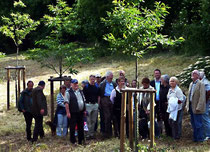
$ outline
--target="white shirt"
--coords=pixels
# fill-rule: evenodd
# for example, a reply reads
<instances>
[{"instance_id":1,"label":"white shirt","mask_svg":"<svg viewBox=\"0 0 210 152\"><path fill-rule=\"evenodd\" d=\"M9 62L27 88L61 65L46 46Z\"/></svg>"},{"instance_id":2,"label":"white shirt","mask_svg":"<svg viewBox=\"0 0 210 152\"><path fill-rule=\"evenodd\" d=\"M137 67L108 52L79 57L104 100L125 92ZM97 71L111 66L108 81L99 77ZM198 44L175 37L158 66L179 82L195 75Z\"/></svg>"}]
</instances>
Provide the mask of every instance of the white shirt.
<instances>
[{"instance_id":1,"label":"white shirt","mask_svg":"<svg viewBox=\"0 0 210 152\"><path fill-rule=\"evenodd\" d=\"M177 86L173 89L175 90L173 90L170 88L167 95L167 99L170 100L171 97L177 98L177 100L178 98L177 102L178 103L178 101L179 100L183 102L180 104L178 104L178 108L178 110L181 110L182 108L182 106L185 101L184 95L181 89L176 85Z\"/></svg>"},{"instance_id":2,"label":"white shirt","mask_svg":"<svg viewBox=\"0 0 210 152\"><path fill-rule=\"evenodd\" d=\"M177 120L178 106L178 98L173 96L169 98L168 102L168 106L167 111L169 114L169 119L171 119L175 121Z\"/></svg>"}]
</instances>

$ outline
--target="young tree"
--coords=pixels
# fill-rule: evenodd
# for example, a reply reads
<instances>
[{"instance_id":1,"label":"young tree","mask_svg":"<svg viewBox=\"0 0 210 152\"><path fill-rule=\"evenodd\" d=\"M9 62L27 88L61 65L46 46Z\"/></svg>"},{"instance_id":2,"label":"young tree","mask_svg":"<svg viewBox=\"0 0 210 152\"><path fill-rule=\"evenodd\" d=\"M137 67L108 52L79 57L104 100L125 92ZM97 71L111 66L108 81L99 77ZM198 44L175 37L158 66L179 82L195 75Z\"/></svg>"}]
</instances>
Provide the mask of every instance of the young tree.
<instances>
[{"instance_id":1,"label":"young tree","mask_svg":"<svg viewBox=\"0 0 210 152\"><path fill-rule=\"evenodd\" d=\"M110 27L110 33L104 35L104 39L109 42L113 51L117 51L126 54L131 55L136 57L136 59L140 58L145 53L149 50L156 48L157 44L168 45L173 45L177 42L181 42L184 38L179 38L179 40L174 40L170 38L166 35L160 33L161 29L164 25L164 21L165 17L168 13L167 9L168 7L163 3L155 2L154 10L150 10L141 6L143 0L137 1L134 3L125 2L125 0L122 1L116 0L113 1L115 8L111 12L107 12L108 17L101 19L109 29ZM137 78L137 66L136 68L136 80ZM136 61L136 67L137 65L137 59Z\"/></svg>"},{"instance_id":2,"label":"young tree","mask_svg":"<svg viewBox=\"0 0 210 152\"><path fill-rule=\"evenodd\" d=\"M2 19L4 25L0 27L0 32L1 32L8 37L10 37L14 42L16 46L17 52L16 58L17 62L17 67L18 65L18 60L19 50L19 46L23 43L23 39L25 39L26 35L27 35L32 31L34 31L39 24L39 21L35 21L31 19L29 14L25 14L21 12L18 11L14 13L13 12L10 14L10 18L3 16ZM27 6L20 0L17 2L16 0L14 3L14 8L23 8Z\"/></svg>"},{"instance_id":3,"label":"young tree","mask_svg":"<svg viewBox=\"0 0 210 152\"><path fill-rule=\"evenodd\" d=\"M77 15L74 10L67 5L63 0L57 0L57 2L56 6L50 5L48 6L49 10L52 14L53 15L44 15L43 19L42 19L44 23L50 30L50 31L49 35L45 38L41 40L36 42L36 44L40 47L29 51L30 58L31 58L38 61L44 66L49 68L53 70L61 77L64 72L68 70L73 74L77 74L78 71L73 68L74 65L79 62L85 61L89 59L90 59L90 54L89 49L83 49L77 48L78 44L78 43L74 42L70 42L63 36L67 35L68 36L75 35L80 27L80 21L77 17ZM65 69L62 68L65 67Z\"/></svg>"}]
</instances>

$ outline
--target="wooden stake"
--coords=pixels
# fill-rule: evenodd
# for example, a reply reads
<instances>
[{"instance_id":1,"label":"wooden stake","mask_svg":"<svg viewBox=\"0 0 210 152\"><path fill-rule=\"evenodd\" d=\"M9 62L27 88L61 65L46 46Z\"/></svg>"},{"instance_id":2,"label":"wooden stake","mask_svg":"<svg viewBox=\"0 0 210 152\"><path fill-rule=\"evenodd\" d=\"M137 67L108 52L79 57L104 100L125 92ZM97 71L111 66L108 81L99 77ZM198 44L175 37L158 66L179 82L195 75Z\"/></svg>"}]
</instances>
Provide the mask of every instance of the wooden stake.
<instances>
[{"instance_id":1,"label":"wooden stake","mask_svg":"<svg viewBox=\"0 0 210 152\"><path fill-rule=\"evenodd\" d=\"M151 139L150 144L150 148L153 148L155 140L154 135L154 122L155 124L154 115L154 106L155 100L154 96L155 98L154 93L150 93L150 95L152 98L151 97L152 101L150 101L150 141Z\"/></svg>"},{"instance_id":2,"label":"wooden stake","mask_svg":"<svg viewBox=\"0 0 210 152\"><path fill-rule=\"evenodd\" d=\"M121 115L120 130L120 151L123 152L124 152L124 148L125 136L125 125L126 111L126 93L124 93L126 92L122 93L121 108Z\"/></svg>"},{"instance_id":3,"label":"wooden stake","mask_svg":"<svg viewBox=\"0 0 210 152\"><path fill-rule=\"evenodd\" d=\"M16 107L19 106L17 105L20 98L20 69L18 69L18 85L17 96Z\"/></svg>"},{"instance_id":4,"label":"wooden stake","mask_svg":"<svg viewBox=\"0 0 210 152\"><path fill-rule=\"evenodd\" d=\"M133 152L133 107L132 96L132 92L130 92L129 91L128 96L129 112L128 110L129 114L129 141L130 147L132 150Z\"/></svg>"},{"instance_id":5,"label":"wooden stake","mask_svg":"<svg viewBox=\"0 0 210 152\"><path fill-rule=\"evenodd\" d=\"M23 77L23 90L25 90L26 86L25 79L26 81L25 69L22 69Z\"/></svg>"},{"instance_id":6,"label":"wooden stake","mask_svg":"<svg viewBox=\"0 0 210 152\"><path fill-rule=\"evenodd\" d=\"M51 93L51 122L55 121L54 120L54 86L53 81L50 81Z\"/></svg>"},{"instance_id":7,"label":"wooden stake","mask_svg":"<svg viewBox=\"0 0 210 152\"><path fill-rule=\"evenodd\" d=\"M7 110L11 109L10 108L10 71L11 70L7 69Z\"/></svg>"},{"instance_id":8,"label":"wooden stake","mask_svg":"<svg viewBox=\"0 0 210 152\"><path fill-rule=\"evenodd\" d=\"M138 112L137 99L136 100L137 96L137 93L136 92L134 96L134 100L135 114L135 119L134 117L135 121L134 125L135 123L134 127L135 135L134 134L135 142L135 152L138 152L138 146L137 148L138 142L138 131L137 130L138 126L137 128L138 123L137 120L138 122L137 116L138 118Z\"/></svg>"}]
</instances>

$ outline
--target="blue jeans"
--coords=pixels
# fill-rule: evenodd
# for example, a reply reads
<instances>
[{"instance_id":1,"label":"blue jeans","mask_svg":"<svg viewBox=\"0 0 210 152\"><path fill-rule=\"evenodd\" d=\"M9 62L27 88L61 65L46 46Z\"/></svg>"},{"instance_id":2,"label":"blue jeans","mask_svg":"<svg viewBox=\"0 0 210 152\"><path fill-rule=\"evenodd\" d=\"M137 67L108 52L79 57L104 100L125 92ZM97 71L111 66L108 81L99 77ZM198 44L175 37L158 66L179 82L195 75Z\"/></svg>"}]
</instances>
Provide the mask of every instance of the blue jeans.
<instances>
[{"instance_id":1,"label":"blue jeans","mask_svg":"<svg viewBox=\"0 0 210 152\"><path fill-rule=\"evenodd\" d=\"M62 114L57 114L58 120L57 124L56 133L58 136L66 136L67 134L68 127L67 129L68 123L67 116Z\"/></svg>"},{"instance_id":2,"label":"blue jeans","mask_svg":"<svg viewBox=\"0 0 210 152\"><path fill-rule=\"evenodd\" d=\"M210 139L210 116L209 112L210 114L209 105L210 101L209 99L206 105L206 110L204 114L203 115L203 121L204 133L204 137L209 137Z\"/></svg>"},{"instance_id":3,"label":"blue jeans","mask_svg":"<svg viewBox=\"0 0 210 152\"><path fill-rule=\"evenodd\" d=\"M191 105L190 104L189 109L191 117L191 123L193 130L193 141L198 142L198 141L202 141L204 140L203 125L202 118L202 114L195 114L193 113Z\"/></svg>"}]
</instances>

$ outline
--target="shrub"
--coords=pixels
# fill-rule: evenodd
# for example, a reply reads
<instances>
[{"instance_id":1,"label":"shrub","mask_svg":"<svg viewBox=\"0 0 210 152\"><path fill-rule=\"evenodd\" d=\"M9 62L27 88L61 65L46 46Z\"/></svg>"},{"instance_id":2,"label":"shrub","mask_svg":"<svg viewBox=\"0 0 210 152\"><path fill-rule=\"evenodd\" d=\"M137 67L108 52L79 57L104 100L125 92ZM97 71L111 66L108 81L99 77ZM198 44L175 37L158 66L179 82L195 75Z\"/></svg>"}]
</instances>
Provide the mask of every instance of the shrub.
<instances>
[{"instance_id":1,"label":"shrub","mask_svg":"<svg viewBox=\"0 0 210 152\"><path fill-rule=\"evenodd\" d=\"M5 53L1 52L0 53L0 58L2 58L6 56Z\"/></svg>"},{"instance_id":2,"label":"shrub","mask_svg":"<svg viewBox=\"0 0 210 152\"><path fill-rule=\"evenodd\" d=\"M207 78L208 79L210 79L210 56L205 56L207 57L202 57L198 59L195 63L188 66L187 68L183 69L183 72L179 73L181 74L176 75L178 79L179 79L182 86L188 87L191 81L192 81L191 78L191 72L194 70L204 71Z\"/></svg>"}]
</instances>

